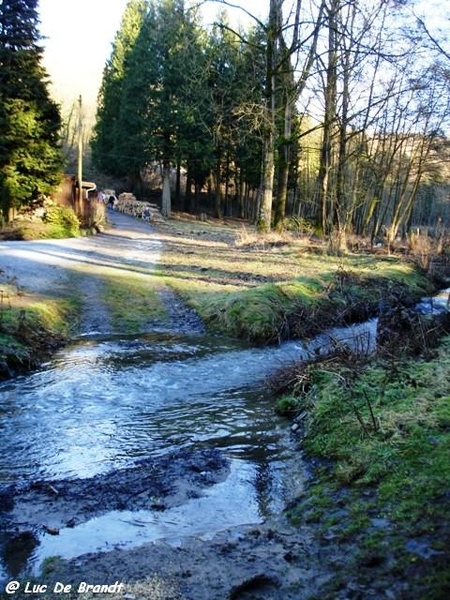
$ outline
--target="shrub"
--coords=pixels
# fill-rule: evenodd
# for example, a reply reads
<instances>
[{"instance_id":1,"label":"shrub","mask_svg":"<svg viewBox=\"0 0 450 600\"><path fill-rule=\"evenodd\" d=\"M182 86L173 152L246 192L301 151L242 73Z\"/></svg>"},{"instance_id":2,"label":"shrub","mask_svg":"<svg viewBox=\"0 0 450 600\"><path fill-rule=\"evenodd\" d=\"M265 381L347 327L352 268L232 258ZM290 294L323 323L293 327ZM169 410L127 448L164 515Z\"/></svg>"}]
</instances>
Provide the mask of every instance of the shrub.
<instances>
[{"instance_id":1,"label":"shrub","mask_svg":"<svg viewBox=\"0 0 450 600\"><path fill-rule=\"evenodd\" d=\"M48 237L56 238L75 237L79 235L80 231L80 223L76 215L72 209L68 207L58 205L54 205L47 208L44 217L44 223L50 225Z\"/></svg>"}]
</instances>

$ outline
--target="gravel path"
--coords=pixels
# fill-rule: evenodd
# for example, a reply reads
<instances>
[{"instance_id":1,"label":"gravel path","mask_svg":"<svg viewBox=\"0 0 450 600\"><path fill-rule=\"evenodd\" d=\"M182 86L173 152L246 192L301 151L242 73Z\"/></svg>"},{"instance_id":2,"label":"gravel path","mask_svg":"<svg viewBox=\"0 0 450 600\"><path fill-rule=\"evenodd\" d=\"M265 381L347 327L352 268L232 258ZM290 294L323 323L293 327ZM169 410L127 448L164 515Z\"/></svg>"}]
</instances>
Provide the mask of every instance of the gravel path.
<instances>
[{"instance_id":1,"label":"gravel path","mask_svg":"<svg viewBox=\"0 0 450 600\"><path fill-rule=\"evenodd\" d=\"M110 275L126 277L129 273L151 276L160 258L162 246L158 232L146 223L114 211L109 211L108 216L110 227L100 234L91 237L19 242L19 241L0 242L0 269L21 288L29 292L62 297L76 293L82 299L81 320L77 331L80 335L108 333L114 333L108 312L102 300L102 277ZM161 285L159 292L168 315L167 328L179 331L202 331L202 324L193 312L186 307L170 289Z\"/></svg>"}]
</instances>

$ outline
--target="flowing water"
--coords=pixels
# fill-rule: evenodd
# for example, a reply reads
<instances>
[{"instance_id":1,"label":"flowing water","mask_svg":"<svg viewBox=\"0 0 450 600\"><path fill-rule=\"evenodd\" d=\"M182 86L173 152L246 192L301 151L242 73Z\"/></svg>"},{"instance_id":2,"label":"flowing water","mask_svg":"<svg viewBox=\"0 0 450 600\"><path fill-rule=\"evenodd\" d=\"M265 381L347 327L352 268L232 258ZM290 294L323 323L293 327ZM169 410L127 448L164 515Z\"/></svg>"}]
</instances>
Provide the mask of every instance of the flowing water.
<instances>
[{"instance_id":1,"label":"flowing water","mask_svg":"<svg viewBox=\"0 0 450 600\"><path fill-rule=\"evenodd\" d=\"M139 458L157 456L186 449L210 447L221 449L231 461L230 474L226 480L209 488L202 498L196 498L179 507L162 511L113 511L72 528L63 528L58 536L41 535L38 546L27 556L26 567L34 571L46 556L59 555L68 558L90 551L106 550L115 547L127 547L162 538L175 542L186 535L211 536L219 530L236 525L261 522L282 508L293 477L301 486L302 466L297 474L286 474L286 466L291 450L288 421L274 415L272 398L265 378L277 368L328 346L330 335L320 336L307 347L294 341L278 347L255 349L214 336L153 333L133 338L108 336L81 339L65 349L38 372L0 385L0 485L43 479L85 478L129 465ZM332 332L333 339L373 339L375 321L361 326ZM8 574L11 556L4 556L3 576Z\"/></svg>"}]
</instances>

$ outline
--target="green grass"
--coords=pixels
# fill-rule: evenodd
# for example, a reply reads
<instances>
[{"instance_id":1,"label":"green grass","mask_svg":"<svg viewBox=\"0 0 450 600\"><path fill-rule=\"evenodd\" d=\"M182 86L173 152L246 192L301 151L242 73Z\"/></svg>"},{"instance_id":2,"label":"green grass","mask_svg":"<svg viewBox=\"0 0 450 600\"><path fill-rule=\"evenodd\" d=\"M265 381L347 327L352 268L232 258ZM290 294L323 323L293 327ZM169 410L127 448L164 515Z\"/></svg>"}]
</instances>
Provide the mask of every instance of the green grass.
<instances>
[{"instance_id":1,"label":"green grass","mask_svg":"<svg viewBox=\"0 0 450 600\"><path fill-rule=\"evenodd\" d=\"M77 302L73 299L53 299L36 296L29 296L19 293L10 286L4 283L2 302L0 306L0 378L7 377L12 373L23 372L35 367L70 336L74 316L77 312Z\"/></svg>"},{"instance_id":2,"label":"green grass","mask_svg":"<svg viewBox=\"0 0 450 600\"><path fill-rule=\"evenodd\" d=\"M34 323L48 332L57 335L67 336L70 332L72 316L76 313L78 306L77 302L74 298L56 299L33 295L27 295L13 290L11 286L4 284L2 287L5 298L0 307L0 331L7 335L24 327L30 326Z\"/></svg>"},{"instance_id":3,"label":"green grass","mask_svg":"<svg viewBox=\"0 0 450 600\"><path fill-rule=\"evenodd\" d=\"M206 239L200 234L214 235L215 228L208 230L206 225L191 224L188 238L185 227L178 231L179 237L169 239L163 250L162 263L157 274L195 309L211 329L258 343L274 342L289 337L301 337L321 330L325 327L365 318L376 313L379 301L389 295L394 288L416 299L430 292L432 287L426 277L412 264L398 258L369 255L352 255L337 257L310 251L291 238L279 248L265 245L264 238L250 248L238 246L231 230L226 230L225 237Z\"/></svg>"},{"instance_id":4,"label":"green grass","mask_svg":"<svg viewBox=\"0 0 450 600\"><path fill-rule=\"evenodd\" d=\"M149 323L157 319L163 321L168 318L158 291L158 281L153 277L128 274L126 277L110 275L103 277L103 297L111 317L114 330L134 333L148 329Z\"/></svg>"},{"instance_id":5,"label":"green grass","mask_svg":"<svg viewBox=\"0 0 450 600\"><path fill-rule=\"evenodd\" d=\"M281 408L287 402L290 410L307 411L307 418L302 421L304 428L302 446L307 455L320 460L314 479L302 498L288 510L288 515L294 523L313 522L324 532L331 526L340 542L356 541L362 552L353 559L369 563L377 552L399 569L400 577L408 577L419 592L412 592L411 598L443 598L448 591L450 558L448 547L450 500L450 393L450 337L445 337L433 359L403 359L387 364L377 360L363 366L356 361L327 360L307 367L308 386L303 394L280 400ZM405 548L410 539L423 542L431 553L431 558L424 558ZM381 532L370 526L370 517L383 518L389 525L389 530ZM344 505L347 513L337 526L331 522L336 505ZM417 567L414 576L406 574L412 563Z\"/></svg>"}]
</instances>

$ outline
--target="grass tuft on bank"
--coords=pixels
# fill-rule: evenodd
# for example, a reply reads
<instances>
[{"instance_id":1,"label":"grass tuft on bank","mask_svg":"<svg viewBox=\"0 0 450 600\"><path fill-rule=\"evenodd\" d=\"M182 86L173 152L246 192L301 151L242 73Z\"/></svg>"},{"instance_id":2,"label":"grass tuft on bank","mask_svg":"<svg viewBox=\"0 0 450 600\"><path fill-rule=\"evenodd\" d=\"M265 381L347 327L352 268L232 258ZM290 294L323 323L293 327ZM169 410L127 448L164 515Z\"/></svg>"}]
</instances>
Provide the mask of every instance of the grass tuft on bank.
<instances>
[{"instance_id":1,"label":"grass tuft on bank","mask_svg":"<svg viewBox=\"0 0 450 600\"><path fill-rule=\"evenodd\" d=\"M287 514L293 523L313 523L331 548L335 544L348 553L347 559L325 597L335 598L340 586L357 573L358 585L366 586L375 580L384 581L390 577L396 584L396 596L434 600L447 598L450 590L450 553L448 549L450 498L450 470L447 463L450 452L450 336L446 336L433 357L428 359L397 358L389 361L373 360L369 363L354 356L331 356L298 369L291 383L291 392L283 394L278 403L278 411L291 416L295 414L300 425L302 448L314 464L314 477L301 498L290 506Z\"/></svg>"},{"instance_id":2,"label":"grass tuft on bank","mask_svg":"<svg viewBox=\"0 0 450 600\"><path fill-rule=\"evenodd\" d=\"M77 311L77 302L72 299L55 299L24 293L18 290L15 286L5 282L0 288L0 379L8 378L16 374L28 371L35 368L46 359L60 346L68 339L71 333L71 324Z\"/></svg>"}]
</instances>

